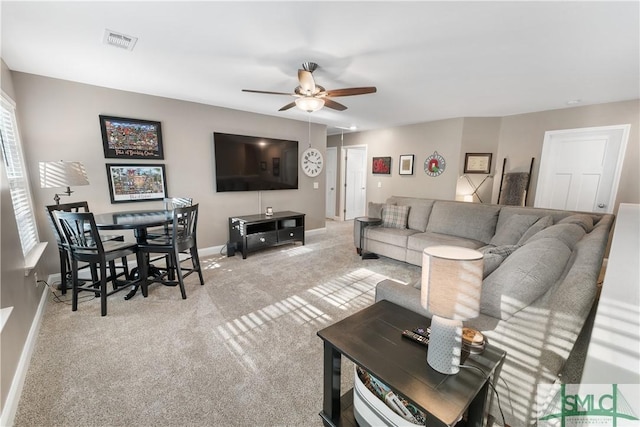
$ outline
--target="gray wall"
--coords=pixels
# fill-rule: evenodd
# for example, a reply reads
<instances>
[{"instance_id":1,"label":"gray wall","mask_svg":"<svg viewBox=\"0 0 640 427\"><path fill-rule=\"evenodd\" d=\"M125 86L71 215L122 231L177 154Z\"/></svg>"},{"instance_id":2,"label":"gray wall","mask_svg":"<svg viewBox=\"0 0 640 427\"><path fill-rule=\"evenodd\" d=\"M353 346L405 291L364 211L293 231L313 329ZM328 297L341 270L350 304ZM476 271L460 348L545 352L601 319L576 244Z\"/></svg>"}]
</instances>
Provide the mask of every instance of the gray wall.
<instances>
[{"instance_id":1,"label":"gray wall","mask_svg":"<svg viewBox=\"0 0 640 427\"><path fill-rule=\"evenodd\" d=\"M342 146L367 145L367 201L376 202L383 202L392 195L398 195L444 199L452 199L455 194L458 177L462 166L460 156L464 119L451 119L369 131L343 134L345 139L341 142L341 135L333 135L327 138L327 146ZM430 177L424 173L424 160L436 151L445 158L446 164L445 170L439 177ZM373 175L371 171L372 157L392 156L392 173L388 175ZM399 155L414 154L414 175L399 175ZM337 206L340 206L339 200L343 197L341 190L343 186L339 184L337 188L339 189ZM339 171L343 159L339 152Z\"/></svg>"},{"instance_id":2,"label":"gray wall","mask_svg":"<svg viewBox=\"0 0 640 427\"><path fill-rule=\"evenodd\" d=\"M4 410L7 397L23 350L44 289L42 285L36 288L34 271L28 277L24 275L24 259L21 248L4 162L0 160L0 177L1 185L0 198L1 221L0 238L1 242L0 299L1 308L13 307L13 310L0 336L0 376L1 408ZM15 100L15 93L11 74L5 63L1 60L1 85L4 92Z\"/></svg>"},{"instance_id":3,"label":"gray wall","mask_svg":"<svg viewBox=\"0 0 640 427\"><path fill-rule=\"evenodd\" d=\"M104 158L98 115L102 114L123 117L161 121L165 160L157 162L165 163L169 196L190 196L200 205L198 245L201 249L225 244L228 238L228 217L263 212L266 206L272 206L276 210L291 210L305 213L307 230L324 228L325 220L324 177L308 178L299 168L299 190L216 193L212 135L214 131L298 140L300 154L308 145L308 123L171 99L104 88L17 72L13 72L13 76L30 178L35 184L33 188L41 239L53 242L53 236L47 222L44 206L53 203L53 196L57 189L39 189L38 161L71 160L84 162L91 185L72 188L73 195L62 200L87 200L91 209L96 212L119 211L129 209L151 209L163 206L160 202L145 202L110 204L105 163L128 163L137 161ZM324 153L326 141L326 126L312 124L312 145ZM55 247L51 244L46 253L47 272L59 271ZM313 181L319 182L319 189L313 189Z\"/></svg>"},{"instance_id":4,"label":"gray wall","mask_svg":"<svg viewBox=\"0 0 640 427\"><path fill-rule=\"evenodd\" d=\"M619 203L640 203L640 100L628 101L569 108L503 117L501 125L498 154L501 168L503 158L507 158L507 171L529 171L531 156L535 158L528 204L533 205L545 131L627 124L631 124L630 134L617 195L615 213ZM497 201L499 181L495 179L493 201Z\"/></svg>"},{"instance_id":5,"label":"gray wall","mask_svg":"<svg viewBox=\"0 0 640 427\"><path fill-rule=\"evenodd\" d=\"M345 133L343 142L339 134L328 137L327 146L363 145L368 147L367 201L380 202L392 195L429 197L443 199L459 199L473 191L463 176L465 153L493 153L491 172L496 176L487 179L478 192L483 202L497 203L503 159L507 158L506 171L511 172L529 172L531 157L535 158L527 205L533 205L545 131L625 124L630 124L631 128L616 200L615 214L620 203L640 203L640 100L627 101L492 118L460 118L396 127L365 132ZM432 178L423 173L423 162L435 149L447 160L447 169L440 177ZM371 160L372 156L392 156L392 174L387 176L371 174ZM414 176L400 176L398 172L398 160L400 154L415 154ZM486 175L468 175L476 187ZM339 193L337 197L337 207L343 195ZM339 181L337 189L344 188ZM378 182L382 182L382 188L377 188Z\"/></svg>"}]
</instances>

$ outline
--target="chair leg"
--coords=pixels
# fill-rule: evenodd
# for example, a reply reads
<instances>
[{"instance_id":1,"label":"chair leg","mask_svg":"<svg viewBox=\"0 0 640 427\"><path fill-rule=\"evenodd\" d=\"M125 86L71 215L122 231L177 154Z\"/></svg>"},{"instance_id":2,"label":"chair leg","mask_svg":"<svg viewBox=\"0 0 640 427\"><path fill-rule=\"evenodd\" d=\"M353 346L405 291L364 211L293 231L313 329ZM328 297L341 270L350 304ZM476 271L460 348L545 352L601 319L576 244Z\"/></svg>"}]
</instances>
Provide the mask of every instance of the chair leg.
<instances>
[{"instance_id":1,"label":"chair leg","mask_svg":"<svg viewBox=\"0 0 640 427\"><path fill-rule=\"evenodd\" d=\"M78 292L79 294L78 285L78 264L77 260L73 259L71 267L72 273L72 311L77 311L78 301Z\"/></svg>"},{"instance_id":2,"label":"chair leg","mask_svg":"<svg viewBox=\"0 0 640 427\"><path fill-rule=\"evenodd\" d=\"M116 290L118 287L117 280L118 274L116 270L115 263L114 261L110 261L109 264L110 277L112 284L113 290Z\"/></svg>"},{"instance_id":3,"label":"chair leg","mask_svg":"<svg viewBox=\"0 0 640 427\"><path fill-rule=\"evenodd\" d=\"M61 279L60 289L62 294L66 294L67 288L67 271L68 255L66 250L59 248L60 267Z\"/></svg>"},{"instance_id":4,"label":"chair leg","mask_svg":"<svg viewBox=\"0 0 640 427\"><path fill-rule=\"evenodd\" d=\"M190 252L194 269L196 269L198 274L201 286L205 285L204 284L203 276L201 270L201 266L199 258L197 248L193 246L190 250Z\"/></svg>"},{"instance_id":5,"label":"chair leg","mask_svg":"<svg viewBox=\"0 0 640 427\"><path fill-rule=\"evenodd\" d=\"M176 274L177 276L176 278L177 280L181 291L182 299L186 299L187 298L185 289L184 284L184 279L179 259L179 252L173 252L171 256L175 269Z\"/></svg>"},{"instance_id":6,"label":"chair leg","mask_svg":"<svg viewBox=\"0 0 640 427\"><path fill-rule=\"evenodd\" d=\"M107 269L105 263L101 261L100 266L100 280L99 284L100 290L101 315L102 316L106 316L107 312Z\"/></svg>"}]
</instances>

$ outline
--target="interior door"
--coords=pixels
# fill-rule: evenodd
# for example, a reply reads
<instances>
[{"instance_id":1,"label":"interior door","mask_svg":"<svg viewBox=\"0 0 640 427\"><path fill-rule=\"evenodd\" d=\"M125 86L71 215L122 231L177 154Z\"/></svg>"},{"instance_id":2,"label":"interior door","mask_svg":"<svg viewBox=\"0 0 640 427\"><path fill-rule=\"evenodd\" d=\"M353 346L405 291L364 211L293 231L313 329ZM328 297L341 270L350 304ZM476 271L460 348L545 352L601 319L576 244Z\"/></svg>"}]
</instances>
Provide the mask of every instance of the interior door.
<instances>
[{"instance_id":1,"label":"interior door","mask_svg":"<svg viewBox=\"0 0 640 427\"><path fill-rule=\"evenodd\" d=\"M350 147L346 149L345 194L345 220L349 220L359 216L364 216L366 209L366 148L362 147Z\"/></svg>"},{"instance_id":2,"label":"interior door","mask_svg":"<svg viewBox=\"0 0 640 427\"><path fill-rule=\"evenodd\" d=\"M337 191L336 187L337 183L337 147L328 147L326 150L326 159L325 163L326 173L326 212L325 216L328 218L335 218L336 214L336 199Z\"/></svg>"},{"instance_id":3,"label":"interior door","mask_svg":"<svg viewBox=\"0 0 640 427\"><path fill-rule=\"evenodd\" d=\"M534 206L555 209L611 213L613 210L625 151L629 133L630 125L620 125L595 128L576 129L546 132L543 147Z\"/></svg>"}]
</instances>

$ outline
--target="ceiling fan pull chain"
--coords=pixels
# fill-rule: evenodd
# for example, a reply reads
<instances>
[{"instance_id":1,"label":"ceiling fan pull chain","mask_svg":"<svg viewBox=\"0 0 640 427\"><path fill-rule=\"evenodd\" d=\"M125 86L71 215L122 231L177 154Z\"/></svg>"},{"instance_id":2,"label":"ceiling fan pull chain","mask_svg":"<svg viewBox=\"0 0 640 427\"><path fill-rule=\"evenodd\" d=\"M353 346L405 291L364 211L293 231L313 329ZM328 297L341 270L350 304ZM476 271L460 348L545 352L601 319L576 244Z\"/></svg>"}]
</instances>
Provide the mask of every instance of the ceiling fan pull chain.
<instances>
[{"instance_id":1,"label":"ceiling fan pull chain","mask_svg":"<svg viewBox=\"0 0 640 427\"><path fill-rule=\"evenodd\" d=\"M308 138L309 148L311 148L311 131L310 122L311 112L308 112Z\"/></svg>"}]
</instances>

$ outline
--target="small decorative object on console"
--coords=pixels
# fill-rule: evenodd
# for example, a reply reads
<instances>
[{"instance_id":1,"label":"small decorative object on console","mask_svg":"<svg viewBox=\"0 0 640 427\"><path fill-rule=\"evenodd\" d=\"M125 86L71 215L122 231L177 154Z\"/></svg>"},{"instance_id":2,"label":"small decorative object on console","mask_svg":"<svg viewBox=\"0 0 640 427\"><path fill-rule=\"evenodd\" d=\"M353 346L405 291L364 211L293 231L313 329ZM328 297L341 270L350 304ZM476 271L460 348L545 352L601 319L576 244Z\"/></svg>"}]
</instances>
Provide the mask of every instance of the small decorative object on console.
<instances>
[{"instance_id":1,"label":"small decorative object on console","mask_svg":"<svg viewBox=\"0 0 640 427\"><path fill-rule=\"evenodd\" d=\"M265 214L268 216L272 216L273 214L273 208L271 207L267 207L266 210Z\"/></svg>"}]
</instances>

